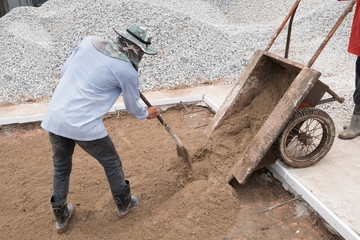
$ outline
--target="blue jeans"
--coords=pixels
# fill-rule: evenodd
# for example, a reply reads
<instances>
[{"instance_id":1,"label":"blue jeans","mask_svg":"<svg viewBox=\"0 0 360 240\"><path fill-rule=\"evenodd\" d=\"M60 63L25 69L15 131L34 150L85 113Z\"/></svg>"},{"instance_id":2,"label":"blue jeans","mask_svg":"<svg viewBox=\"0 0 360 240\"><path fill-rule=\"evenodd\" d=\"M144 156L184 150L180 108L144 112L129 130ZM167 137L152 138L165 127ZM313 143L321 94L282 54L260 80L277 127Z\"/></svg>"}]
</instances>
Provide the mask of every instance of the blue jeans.
<instances>
[{"instance_id":1,"label":"blue jeans","mask_svg":"<svg viewBox=\"0 0 360 240\"><path fill-rule=\"evenodd\" d=\"M360 104L360 56L358 56L356 62L356 68L355 85L355 90L353 95L353 99L355 104Z\"/></svg>"},{"instance_id":2,"label":"blue jeans","mask_svg":"<svg viewBox=\"0 0 360 240\"><path fill-rule=\"evenodd\" d=\"M49 136L53 151L53 164L54 168L53 179L53 192L54 202L57 202L66 199L69 191L69 182L72 166L72 156L74 152L75 144L77 144L100 163L103 167L113 196L117 196L123 192L127 185L124 178L121 160L109 135L101 139L90 141L80 141L66 138L49 132Z\"/></svg>"}]
</instances>

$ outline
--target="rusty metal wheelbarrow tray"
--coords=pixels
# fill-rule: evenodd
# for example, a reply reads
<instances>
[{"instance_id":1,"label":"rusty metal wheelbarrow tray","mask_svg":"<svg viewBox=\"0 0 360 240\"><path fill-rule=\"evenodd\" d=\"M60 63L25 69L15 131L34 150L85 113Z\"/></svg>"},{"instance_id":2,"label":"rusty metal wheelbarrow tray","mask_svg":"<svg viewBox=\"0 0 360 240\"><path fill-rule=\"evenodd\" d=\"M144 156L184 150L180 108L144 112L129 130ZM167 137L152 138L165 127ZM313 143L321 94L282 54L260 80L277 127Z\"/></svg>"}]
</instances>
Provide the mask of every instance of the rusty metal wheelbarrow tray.
<instances>
[{"instance_id":1,"label":"rusty metal wheelbarrow tray","mask_svg":"<svg viewBox=\"0 0 360 240\"><path fill-rule=\"evenodd\" d=\"M265 85L269 82L283 85L285 81L289 89L284 89L278 98L266 103L272 110L270 114L266 116L266 120L233 167L229 175L228 182L234 178L241 184L245 183L249 175L260 166L259 165L263 158L268 159L276 159L274 151L270 149L273 143L298 106L303 100L312 87L321 75L321 73L312 69L276 55L262 50L257 50L250 61L240 78L231 91L205 131L209 137L213 130L225 120L231 116L234 112L241 113L262 90ZM254 84L256 78L256 83Z\"/></svg>"},{"instance_id":2,"label":"rusty metal wheelbarrow tray","mask_svg":"<svg viewBox=\"0 0 360 240\"><path fill-rule=\"evenodd\" d=\"M212 133L234 114L241 114L247 106L251 105L255 98L269 85L277 89L277 93L275 97L267 99L265 108L268 110L255 134L230 171L227 179L228 183L235 179L241 184L244 184L253 171L271 164L275 162L278 158L275 152L274 143L286 124L300 105L306 100L311 106L335 100L340 102L344 101L319 80L321 73L311 68L311 66L332 35L355 3L357 0L353 0L352 3L339 19L336 25L331 31L328 36L307 65L303 65L292 61L284 57L268 52L269 48L280 31L278 31L265 51L261 50L256 51L243 72L210 123L205 131L207 136L210 138ZM285 20L294 15L300 0L297 0L294 6ZM326 92L330 93L334 97L329 100L320 100ZM252 106L255 108L265 106Z\"/></svg>"}]
</instances>

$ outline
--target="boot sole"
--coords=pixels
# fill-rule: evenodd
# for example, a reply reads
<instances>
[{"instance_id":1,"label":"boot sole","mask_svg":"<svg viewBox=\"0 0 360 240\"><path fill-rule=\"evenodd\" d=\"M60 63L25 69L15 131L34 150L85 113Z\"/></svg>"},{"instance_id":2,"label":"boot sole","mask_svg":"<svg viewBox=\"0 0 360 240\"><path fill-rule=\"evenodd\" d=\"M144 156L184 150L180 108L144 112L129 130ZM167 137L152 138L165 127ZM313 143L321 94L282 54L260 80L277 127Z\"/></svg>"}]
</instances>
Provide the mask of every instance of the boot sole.
<instances>
[{"instance_id":1,"label":"boot sole","mask_svg":"<svg viewBox=\"0 0 360 240\"><path fill-rule=\"evenodd\" d=\"M358 133L349 137L346 137L339 134L338 137L339 139L346 140L350 140L355 138L359 136L360 136L360 133Z\"/></svg>"}]
</instances>

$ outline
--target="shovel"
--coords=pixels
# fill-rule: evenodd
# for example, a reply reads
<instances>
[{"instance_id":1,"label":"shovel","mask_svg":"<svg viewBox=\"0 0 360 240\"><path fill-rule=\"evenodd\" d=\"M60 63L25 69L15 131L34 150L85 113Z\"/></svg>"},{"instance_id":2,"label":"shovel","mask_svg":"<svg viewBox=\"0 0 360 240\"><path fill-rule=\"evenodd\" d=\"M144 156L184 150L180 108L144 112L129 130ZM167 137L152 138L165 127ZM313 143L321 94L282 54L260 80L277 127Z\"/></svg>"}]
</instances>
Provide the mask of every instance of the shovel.
<instances>
[{"instance_id":1,"label":"shovel","mask_svg":"<svg viewBox=\"0 0 360 240\"><path fill-rule=\"evenodd\" d=\"M192 167L191 162L189 154L187 150L181 142L180 140L165 122L161 117L162 116L157 116L157 118L160 122L174 139L176 143L176 148L178 156L184 158L184 159L188 164L191 169ZM152 107L152 105L150 103L140 91L139 90L140 96L141 98L148 107Z\"/></svg>"}]
</instances>

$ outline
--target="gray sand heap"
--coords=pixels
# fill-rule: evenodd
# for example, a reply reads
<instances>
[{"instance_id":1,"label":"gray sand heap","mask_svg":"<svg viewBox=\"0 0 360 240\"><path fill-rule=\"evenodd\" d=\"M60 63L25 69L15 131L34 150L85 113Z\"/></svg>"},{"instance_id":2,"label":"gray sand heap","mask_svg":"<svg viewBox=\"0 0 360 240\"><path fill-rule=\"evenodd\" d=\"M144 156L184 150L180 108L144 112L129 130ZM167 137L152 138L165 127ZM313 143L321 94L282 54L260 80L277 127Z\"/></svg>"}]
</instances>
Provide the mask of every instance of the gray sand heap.
<instances>
[{"instance_id":1,"label":"gray sand heap","mask_svg":"<svg viewBox=\"0 0 360 240\"><path fill-rule=\"evenodd\" d=\"M214 79L217 84L234 84L256 49L265 49L277 29L295 2L291 0L253 1L231 0L185 0L181 1L169 0L160 1L154 0L112 0L94 1L49 0L40 7L19 7L12 10L0 19L0 67L0 103L18 103L23 97L42 98L47 102L59 80L61 65L84 36L94 35L106 38L114 38L113 27L123 29L135 22L143 22L152 29L154 35L153 46L161 52L156 57L146 56L141 64L140 70L141 90L146 91L158 88L168 88L179 85L195 86ZM353 15L353 11L347 17L312 67L322 73L321 80L347 101L343 104L333 103L321 106L340 118L351 114L352 108L352 93L354 88L355 56L346 52ZM300 4L295 16L291 41L289 59L303 64L307 64L348 3L335 1L304 0ZM270 51L282 56L284 53L287 29L285 27Z\"/></svg>"}]
</instances>

